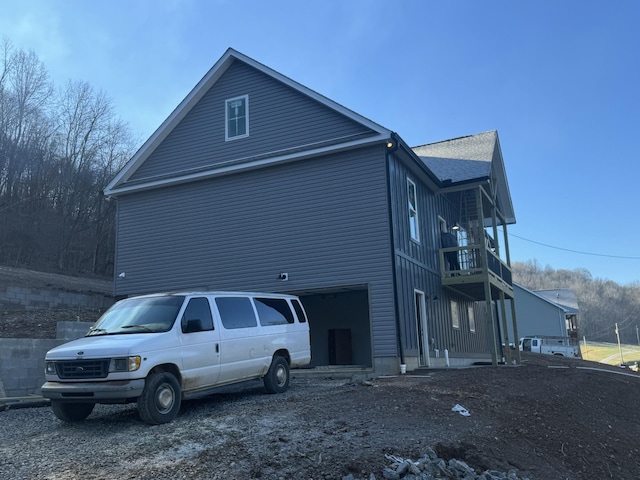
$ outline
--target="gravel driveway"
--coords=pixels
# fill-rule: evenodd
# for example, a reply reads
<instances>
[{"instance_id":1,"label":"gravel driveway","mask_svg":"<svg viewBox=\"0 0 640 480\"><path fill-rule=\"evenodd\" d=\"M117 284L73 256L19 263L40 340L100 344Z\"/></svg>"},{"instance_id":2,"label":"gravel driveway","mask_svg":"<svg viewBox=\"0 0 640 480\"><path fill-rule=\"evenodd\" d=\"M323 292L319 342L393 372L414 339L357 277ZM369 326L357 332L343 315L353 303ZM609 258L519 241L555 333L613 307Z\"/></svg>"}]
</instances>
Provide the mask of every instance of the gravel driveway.
<instances>
[{"instance_id":1,"label":"gravel driveway","mask_svg":"<svg viewBox=\"0 0 640 480\"><path fill-rule=\"evenodd\" d=\"M184 402L179 417L171 423L150 427L140 421L135 405L97 405L90 417L83 422L71 424L60 422L48 407L12 409L0 412L0 479L88 480L93 479L215 479L340 478L345 465L332 465L332 450L337 451L351 435L345 423L335 419L325 402L342 391L366 388L355 384L345 386L345 380L335 380L302 378L294 380L289 391L280 395L267 395L261 382L250 382L206 398ZM307 413L324 417L322 428L305 428ZM329 477L298 477L301 471L327 471ZM324 405L322 412L314 411L318 403Z\"/></svg>"},{"instance_id":2,"label":"gravel driveway","mask_svg":"<svg viewBox=\"0 0 640 480\"><path fill-rule=\"evenodd\" d=\"M390 464L388 455L417 460L432 448L442 460L459 459L471 466L476 472L517 470L518 476L538 480L635 479L640 478L640 450L636 444L640 431L640 413L637 408L640 377L623 373L618 369L594 369L590 362L530 354L524 366L435 370L419 375L408 375L357 382L323 377L294 374L289 391L279 395L266 395L263 384L257 380L206 398L183 402L180 414L172 423L150 427L140 421L135 404L106 406L100 404L84 422L70 424L59 421L48 407L0 410L0 479L51 480L138 479L339 480L351 474L358 479L383 478L383 470ZM457 403L469 410L470 417L451 410Z\"/></svg>"}]
</instances>

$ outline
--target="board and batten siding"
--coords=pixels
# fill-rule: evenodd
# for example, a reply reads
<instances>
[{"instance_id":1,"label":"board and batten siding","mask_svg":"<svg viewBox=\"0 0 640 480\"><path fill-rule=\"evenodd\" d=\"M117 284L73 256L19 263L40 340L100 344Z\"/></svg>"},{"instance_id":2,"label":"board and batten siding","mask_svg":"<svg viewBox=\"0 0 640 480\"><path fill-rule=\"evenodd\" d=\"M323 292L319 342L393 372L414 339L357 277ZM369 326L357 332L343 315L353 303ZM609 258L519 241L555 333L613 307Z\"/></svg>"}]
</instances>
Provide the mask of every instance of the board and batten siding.
<instances>
[{"instance_id":1,"label":"board and batten siding","mask_svg":"<svg viewBox=\"0 0 640 480\"><path fill-rule=\"evenodd\" d=\"M338 143L354 136L374 134L370 129L240 61L235 61L229 68L145 161L131 177L130 182L153 178L157 176L204 169L258 156L274 155L299 148L308 149L317 144ZM249 102L249 137L225 141L225 100L248 94Z\"/></svg>"},{"instance_id":2,"label":"board and batten siding","mask_svg":"<svg viewBox=\"0 0 640 480\"><path fill-rule=\"evenodd\" d=\"M384 152L381 145L199 181L119 196L116 271L116 294L123 295L169 290L192 289L250 290L293 293L355 285L368 285L374 356L393 356L397 354ZM288 272L289 280L285 282L278 279L279 272Z\"/></svg>"},{"instance_id":3,"label":"board and batten siding","mask_svg":"<svg viewBox=\"0 0 640 480\"><path fill-rule=\"evenodd\" d=\"M417 175L396 158L392 157L389 164L392 213L394 232L396 279L398 286L398 307L401 323L401 335L406 355L418 355L418 335L415 306L415 289L425 293L428 335L436 343L428 346L433 357L433 348L448 349L453 356L487 352L487 317L485 307L442 287L438 252L441 246L438 216L443 217L450 226L457 220L457 213L454 204L456 194L446 196L434 193ZM410 238L407 178L416 185L418 206L419 243ZM452 328L451 300L458 301L460 328ZM475 311L476 332L470 331L468 310L469 306Z\"/></svg>"}]
</instances>

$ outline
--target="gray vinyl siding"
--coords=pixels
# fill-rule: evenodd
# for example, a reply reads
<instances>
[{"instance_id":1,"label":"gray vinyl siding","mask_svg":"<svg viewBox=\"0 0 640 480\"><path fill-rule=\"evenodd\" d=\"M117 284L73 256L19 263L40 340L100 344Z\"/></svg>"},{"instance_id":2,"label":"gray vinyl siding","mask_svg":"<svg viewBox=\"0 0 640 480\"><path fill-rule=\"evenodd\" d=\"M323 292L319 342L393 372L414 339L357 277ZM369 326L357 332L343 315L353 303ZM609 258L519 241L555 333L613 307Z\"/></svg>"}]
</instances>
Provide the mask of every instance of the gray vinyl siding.
<instances>
[{"instance_id":1,"label":"gray vinyl siding","mask_svg":"<svg viewBox=\"0 0 640 480\"><path fill-rule=\"evenodd\" d=\"M389 164L390 176L392 214L394 233L396 275L401 332L406 355L418 355L418 337L415 308L414 293L416 289L425 293L427 301L426 310L429 337L435 338L435 348L450 350L450 355L462 354L483 353L487 351L487 322L486 307L455 294L441 285L439 258L440 238L438 216L442 217L451 225L457 220L457 212L455 206L456 195L443 196L435 194L421 180L420 176L406 168L404 164L392 157ZM407 177L416 185L417 193L420 242L410 239L407 184ZM460 328L453 328L450 304L452 299L457 301L460 309ZM476 331L471 333L469 326L468 306L474 307ZM433 356L432 344L430 350Z\"/></svg>"},{"instance_id":2,"label":"gray vinyl siding","mask_svg":"<svg viewBox=\"0 0 640 480\"><path fill-rule=\"evenodd\" d=\"M228 162L246 159L256 156L275 155L297 149L306 149L322 144L334 144L356 136L374 135L373 131L240 61L236 60L214 85L146 160L131 178L130 182L164 175L213 167ZM225 100L243 95L249 95L249 137L225 141Z\"/></svg>"},{"instance_id":3,"label":"gray vinyl siding","mask_svg":"<svg viewBox=\"0 0 640 480\"><path fill-rule=\"evenodd\" d=\"M120 196L117 234L116 293L120 295L193 288L250 290L294 293L350 285L367 285L369 289L374 356L395 356L397 352L384 151L383 145L195 182ZM283 283L278 278L279 272L288 272L289 280ZM125 272L125 278L118 278L119 272Z\"/></svg>"}]
</instances>

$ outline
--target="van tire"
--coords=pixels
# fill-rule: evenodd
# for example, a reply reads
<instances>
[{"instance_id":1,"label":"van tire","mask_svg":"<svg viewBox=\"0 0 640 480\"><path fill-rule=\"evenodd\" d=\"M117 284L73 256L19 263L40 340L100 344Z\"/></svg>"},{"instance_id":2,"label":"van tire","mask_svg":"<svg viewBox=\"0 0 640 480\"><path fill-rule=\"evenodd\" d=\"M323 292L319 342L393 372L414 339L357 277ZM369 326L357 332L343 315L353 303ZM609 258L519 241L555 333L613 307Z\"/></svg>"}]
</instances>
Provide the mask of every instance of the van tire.
<instances>
[{"instance_id":1,"label":"van tire","mask_svg":"<svg viewBox=\"0 0 640 480\"><path fill-rule=\"evenodd\" d=\"M94 408L95 403L68 403L56 401L51 401L51 408L58 419L67 422L76 422L84 420L90 415Z\"/></svg>"},{"instance_id":2,"label":"van tire","mask_svg":"<svg viewBox=\"0 0 640 480\"><path fill-rule=\"evenodd\" d=\"M157 425L171 422L178 415L181 404L181 388L175 376L167 372L155 373L148 376L145 382L145 386L141 396L137 399L137 405L140 417L142 421L150 425Z\"/></svg>"},{"instance_id":3,"label":"van tire","mask_svg":"<svg viewBox=\"0 0 640 480\"><path fill-rule=\"evenodd\" d=\"M273 359L269 369L263 379L265 387L268 393L272 394L285 392L289 388L290 374L289 364L283 356L275 356Z\"/></svg>"}]
</instances>

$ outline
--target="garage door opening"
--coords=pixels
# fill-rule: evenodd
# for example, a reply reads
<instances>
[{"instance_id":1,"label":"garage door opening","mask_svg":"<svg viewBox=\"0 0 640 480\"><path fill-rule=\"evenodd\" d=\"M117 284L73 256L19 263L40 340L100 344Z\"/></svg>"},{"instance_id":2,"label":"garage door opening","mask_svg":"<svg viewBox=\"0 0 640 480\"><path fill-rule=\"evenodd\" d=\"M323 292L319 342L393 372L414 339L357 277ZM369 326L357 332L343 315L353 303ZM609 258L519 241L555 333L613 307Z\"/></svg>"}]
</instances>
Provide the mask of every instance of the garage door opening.
<instances>
[{"instance_id":1,"label":"garage door opening","mask_svg":"<svg viewBox=\"0 0 640 480\"><path fill-rule=\"evenodd\" d=\"M349 366L372 367L372 359L371 324L369 314L369 297L367 287L349 289L341 288L336 290L317 292L306 292L299 295L309 317L312 359L309 367L330 366Z\"/></svg>"}]
</instances>

